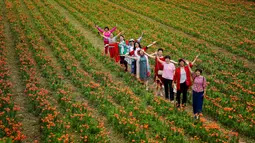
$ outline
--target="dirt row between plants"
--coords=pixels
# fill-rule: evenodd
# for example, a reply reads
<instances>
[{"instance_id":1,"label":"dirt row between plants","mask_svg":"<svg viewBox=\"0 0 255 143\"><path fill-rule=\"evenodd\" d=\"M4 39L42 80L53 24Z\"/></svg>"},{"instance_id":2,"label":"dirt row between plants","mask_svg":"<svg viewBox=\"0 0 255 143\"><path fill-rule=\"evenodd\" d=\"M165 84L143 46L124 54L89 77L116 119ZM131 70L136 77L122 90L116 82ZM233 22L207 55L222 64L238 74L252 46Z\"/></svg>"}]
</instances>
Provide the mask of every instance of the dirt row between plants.
<instances>
[{"instance_id":1,"label":"dirt row between plants","mask_svg":"<svg viewBox=\"0 0 255 143\"><path fill-rule=\"evenodd\" d=\"M53 4L68 20L69 21L75 26L75 28L79 30L86 38L87 39L91 42L94 47L97 48L101 49L103 52L103 42L101 38L100 38L90 30L82 25L76 18L69 13L69 11L68 11L59 5L59 4L52 0L50 0L51 4ZM223 130L227 132L231 132L232 131L226 128L218 122L216 121L212 118L210 116L204 115L205 120L206 118L206 122L207 124L211 124L211 123L220 125L221 128L223 128ZM184 110L189 113L192 117L193 116L192 112L193 111L187 108L192 108L193 107L189 106ZM246 139L242 137L240 138L240 142L244 142L248 139ZM196 37L190 37L192 36L185 34L187 33L182 33L186 36L192 39ZM171 29L173 29L172 28L165 25L161 24L162 26L167 27ZM117 77L113 77L117 80L121 80L121 79ZM200 39L196 39L201 42L206 42ZM179 32L181 32L174 29L172 30ZM156 22L155 20L151 19L152 21ZM230 54L232 53L227 52ZM150 20L150 18L147 19ZM116 5L115 3L114 5ZM129 9L128 11L130 11ZM143 15L142 17L144 17ZM219 48L218 46L217 48Z\"/></svg>"}]
</instances>

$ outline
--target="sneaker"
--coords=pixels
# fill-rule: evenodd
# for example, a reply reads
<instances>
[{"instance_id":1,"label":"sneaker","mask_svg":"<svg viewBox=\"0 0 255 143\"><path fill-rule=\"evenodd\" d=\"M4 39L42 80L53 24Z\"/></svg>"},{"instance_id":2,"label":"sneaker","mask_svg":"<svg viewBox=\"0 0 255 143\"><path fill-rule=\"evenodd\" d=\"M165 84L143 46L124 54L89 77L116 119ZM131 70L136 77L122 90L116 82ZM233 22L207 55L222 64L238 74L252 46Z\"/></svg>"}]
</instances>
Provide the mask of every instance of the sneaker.
<instances>
[{"instance_id":1,"label":"sneaker","mask_svg":"<svg viewBox=\"0 0 255 143\"><path fill-rule=\"evenodd\" d=\"M171 103L174 104L174 100L170 100Z\"/></svg>"}]
</instances>

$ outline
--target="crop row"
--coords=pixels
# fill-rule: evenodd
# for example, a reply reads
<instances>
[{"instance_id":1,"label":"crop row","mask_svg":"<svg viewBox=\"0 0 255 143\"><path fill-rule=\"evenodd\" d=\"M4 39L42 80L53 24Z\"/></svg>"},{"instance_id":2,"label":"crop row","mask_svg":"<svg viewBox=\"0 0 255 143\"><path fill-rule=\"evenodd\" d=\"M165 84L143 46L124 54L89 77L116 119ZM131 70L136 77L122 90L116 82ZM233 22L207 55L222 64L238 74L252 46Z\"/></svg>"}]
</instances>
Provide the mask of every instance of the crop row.
<instances>
[{"instance_id":1,"label":"crop row","mask_svg":"<svg viewBox=\"0 0 255 143\"><path fill-rule=\"evenodd\" d=\"M249 90L245 90L242 86L243 91L238 90L236 83L229 79L233 78L233 80L240 82L241 78L248 74L238 73L235 74L224 71L226 62L219 63L219 58L215 56L213 52L206 49L200 45L195 48L201 48L201 51L208 53L200 58L204 60L209 59L214 59L209 61L209 63L201 63L204 65L208 65L205 72L210 72L211 74L223 73L221 74L208 76L209 81L210 83L208 95L211 97L206 102L206 112L214 116L216 115L219 116L220 121L228 126L233 126L233 125L241 131L247 132L248 136L250 131L251 133L254 125L251 112L255 106L249 101L255 100L252 97L253 92ZM93 15L91 14L93 10L92 8L88 9L84 8L93 4L96 12L97 6L103 10L104 4L110 7L107 3L92 3L83 2L85 3L70 1L67 2L59 1L57 2L64 7L69 11L82 23L90 28L93 28L93 21L94 21L106 24L108 22L113 24L112 20L102 17L102 19L95 19ZM115 20L122 24L122 29L125 25L126 29L132 29L133 34L140 30L133 26L133 28L125 24L125 22L118 18L113 20ZM123 15L123 19L129 19L130 15L114 10L115 15ZM229 117L229 112L224 112L228 108L233 108L235 107L243 107L235 109L231 112ZM183 40L183 44L192 44L187 39ZM246 84L247 88L251 88L252 81ZM237 123L244 120L242 127ZM175 52L174 49L166 49L167 51ZM221 56L222 60L224 59L228 61L227 57ZM148 28L149 24L140 27ZM145 22L139 22L135 23L141 25ZM145 37L150 39L154 37L152 36ZM244 94L248 94L250 96L241 96ZM135 15L132 15L132 18L135 19ZM178 49L182 50L183 46L180 47ZM234 85L228 83L232 81ZM227 67L232 69L231 65ZM216 66L208 66L212 64ZM247 110L247 108L251 108L251 110ZM228 121L232 121L230 125ZM178 53L177 55L183 55ZM83 5L85 7L80 7ZM219 68L221 69L219 72ZM82 13L83 15L79 14Z\"/></svg>"}]
</instances>

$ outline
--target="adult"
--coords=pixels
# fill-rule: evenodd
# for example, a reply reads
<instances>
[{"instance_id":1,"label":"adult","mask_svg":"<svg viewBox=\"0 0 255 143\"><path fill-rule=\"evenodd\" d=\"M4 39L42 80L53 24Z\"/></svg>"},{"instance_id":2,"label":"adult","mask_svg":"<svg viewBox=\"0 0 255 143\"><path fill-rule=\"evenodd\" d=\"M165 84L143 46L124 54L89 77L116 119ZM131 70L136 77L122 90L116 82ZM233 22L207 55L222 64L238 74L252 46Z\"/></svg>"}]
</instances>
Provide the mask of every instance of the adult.
<instances>
[{"instance_id":1,"label":"adult","mask_svg":"<svg viewBox=\"0 0 255 143\"><path fill-rule=\"evenodd\" d=\"M134 47L132 51L130 52L129 53L130 56L134 57L138 57L139 56L138 54L138 50L139 52L142 48L143 51L145 51L150 47L155 44L156 44L156 41L154 41L154 42L150 44L143 48L141 46L139 42L135 42L134 45ZM131 73L135 75L136 75L137 69L137 67L136 69L138 63L134 60L133 59L131 66Z\"/></svg>"},{"instance_id":2,"label":"adult","mask_svg":"<svg viewBox=\"0 0 255 143\"><path fill-rule=\"evenodd\" d=\"M143 33L144 34L143 32L139 38L135 40L136 39L131 39L128 41L126 41L126 45L128 46L128 52L132 52L134 48L134 43L136 42L140 43L143 37ZM125 62L126 60L128 64L131 65L132 63L132 59L131 59L127 57L125 57ZM131 72L132 74L132 69Z\"/></svg>"},{"instance_id":3,"label":"adult","mask_svg":"<svg viewBox=\"0 0 255 143\"><path fill-rule=\"evenodd\" d=\"M146 89L147 91L148 89L148 79L150 75L150 69L149 60L147 56L145 54L143 49L142 49L138 51L138 56L134 57L135 56L131 56L125 55L125 56L130 58L136 60L137 63L139 63L137 67L138 70L137 71L138 78L143 82L145 83Z\"/></svg>"},{"instance_id":4,"label":"adult","mask_svg":"<svg viewBox=\"0 0 255 143\"><path fill-rule=\"evenodd\" d=\"M193 104L193 108L194 118L197 119L199 118L199 114L202 114L202 109L204 96L206 95L206 87L207 83L206 82L206 78L200 74L202 74L202 69L197 69L196 68L195 73L192 74L193 82L192 90ZM191 71L191 68L190 69Z\"/></svg>"},{"instance_id":5,"label":"adult","mask_svg":"<svg viewBox=\"0 0 255 143\"><path fill-rule=\"evenodd\" d=\"M146 55L151 58L155 59L154 77L154 82L155 82L157 86L156 87L156 94L159 95L163 96L163 89L162 91L163 81L162 75L163 73L163 64L160 63L158 59L158 57L161 61L165 61L165 59L163 55L163 50L164 49L160 48L157 50L158 51L152 54L149 54L145 52ZM172 60L169 61L175 64L176 64L178 63Z\"/></svg>"},{"instance_id":6,"label":"adult","mask_svg":"<svg viewBox=\"0 0 255 143\"><path fill-rule=\"evenodd\" d=\"M136 42L140 43L143 37L144 33L142 32L141 36L137 39L131 39L128 41L126 41L127 46L128 45L131 45L133 47L134 46L134 42ZM133 43L132 44L132 42L133 42Z\"/></svg>"},{"instance_id":7,"label":"adult","mask_svg":"<svg viewBox=\"0 0 255 143\"><path fill-rule=\"evenodd\" d=\"M128 67L127 66L127 61L125 60L125 56L122 56L128 54L128 46L127 46L123 35L120 36L120 41L118 45L118 47L120 58L120 64L125 66L125 70L126 72Z\"/></svg>"},{"instance_id":8,"label":"adult","mask_svg":"<svg viewBox=\"0 0 255 143\"><path fill-rule=\"evenodd\" d=\"M190 69L193 65L198 57L197 55L193 62L189 63L189 62L187 63L186 60L182 59L179 59L179 66L175 71L174 77L173 80L174 81L172 86L174 87L174 84L176 84L177 90L177 98L176 96L177 102L177 107L180 107L181 104L183 108L184 107L186 106L187 98L187 93L188 89L192 84L191 77L191 73ZM183 96L182 101L182 105L180 101L181 98L181 93ZM188 65L184 65L186 64L190 64Z\"/></svg>"},{"instance_id":9,"label":"adult","mask_svg":"<svg viewBox=\"0 0 255 143\"><path fill-rule=\"evenodd\" d=\"M127 42L126 43L128 47L128 53L132 51L133 51L134 47L135 40L133 39L131 39ZM133 60L127 57L125 57L125 59L130 66L131 66ZM131 68L131 72L132 74L132 70Z\"/></svg>"},{"instance_id":10,"label":"adult","mask_svg":"<svg viewBox=\"0 0 255 143\"><path fill-rule=\"evenodd\" d=\"M165 61L162 61L158 56L157 58L158 62L162 64L163 66L163 71L162 75L165 91L165 98L169 100L169 96L170 98L170 100L173 104L174 102L174 94L172 85L174 73L175 73L175 65L170 61L171 59L171 57L167 55L167 56L164 57ZM169 91L169 87L170 89L170 94Z\"/></svg>"},{"instance_id":11,"label":"adult","mask_svg":"<svg viewBox=\"0 0 255 143\"><path fill-rule=\"evenodd\" d=\"M101 28L97 25L94 26L98 29L98 31L104 35L106 37L110 37L111 34L116 30L116 26L110 30L109 31L109 27L105 27L104 29ZM104 38L104 45L109 44L109 40L106 38ZM105 54L108 54L108 46L105 46Z\"/></svg>"},{"instance_id":12,"label":"adult","mask_svg":"<svg viewBox=\"0 0 255 143\"><path fill-rule=\"evenodd\" d=\"M112 33L110 36L111 37L107 37L103 35L100 35L109 41L109 44L106 44L105 47L109 47L108 48L110 55L111 58L114 58L116 54L116 52L115 48L116 44L114 44L118 41L116 40L117 38L118 37L124 32L121 32L119 33L115 36L114 37Z\"/></svg>"}]
</instances>

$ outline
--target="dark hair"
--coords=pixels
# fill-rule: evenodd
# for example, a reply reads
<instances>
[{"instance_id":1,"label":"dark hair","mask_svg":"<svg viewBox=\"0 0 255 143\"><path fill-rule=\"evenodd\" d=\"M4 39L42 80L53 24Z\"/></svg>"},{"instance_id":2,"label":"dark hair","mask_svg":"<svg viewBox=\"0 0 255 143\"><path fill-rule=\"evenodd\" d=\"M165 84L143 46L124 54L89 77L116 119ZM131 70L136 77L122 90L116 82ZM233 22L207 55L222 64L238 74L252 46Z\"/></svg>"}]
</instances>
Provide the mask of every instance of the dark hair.
<instances>
[{"instance_id":1,"label":"dark hair","mask_svg":"<svg viewBox=\"0 0 255 143\"><path fill-rule=\"evenodd\" d=\"M109 31L109 27L106 26L104 29L108 29Z\"/></svg>"},{"instance_id":2,"label":"dark hair","mask_svg":"<svg viewBox=\"0 0 255 143\"><path fill-rule=\"evenodd\" d=\"M161 51L163 52L164 51L161 47L160 49L159 47L158 52Z\"/></svg>"},{"instance_id":3,"label":"dark hair","mask_svg":"<svg viewBox=\"0 0 255 143\"><path fill-rule=\"evenodd\" d=\"M124 35L120 35L121 38L122 36L124 41L125 40L125 36Z\"/></svg>"},{"instance_id":4,"label":"dark hair","mask_svg":"<svg viewBox=\"0 0 255 143\"><path fill-rule=\"evenodd\" d=\"M202 75L202 69L199 69L199 68L195 70L195 72L199 71Z\"/></svg>"},{"instance_id":5,"label":"dark hair","mask_svg":"<svg viewBox=\"0 0 255 143\"><path fill-rule=\"evenodd\" d=\"M134 45L134 50L136 50L136 45L135 47L136 43L138 43L140 49L142 49L140 43L138 42L135 42Z\"/></svg>"},{"instance_id":6,"label":"dark hair","mask_svg":"<svg viewBox=\"0 0 255 143\"><path fill-rule=\"evenodd\" d=\"M179 64L182 60L185 64L185 60L181 58L181 59L178 60Z\"/></svg>"},{"instance_id":7,"label":"dark hair","mask_svg":"<svg viewBox=\"0 0 255 143\"><path fill-rule=\"evenodd\" d=\"M168 59L170 60L172 58L168 55L167 55L163 58Z\"/></svg>"}]
</instances>

